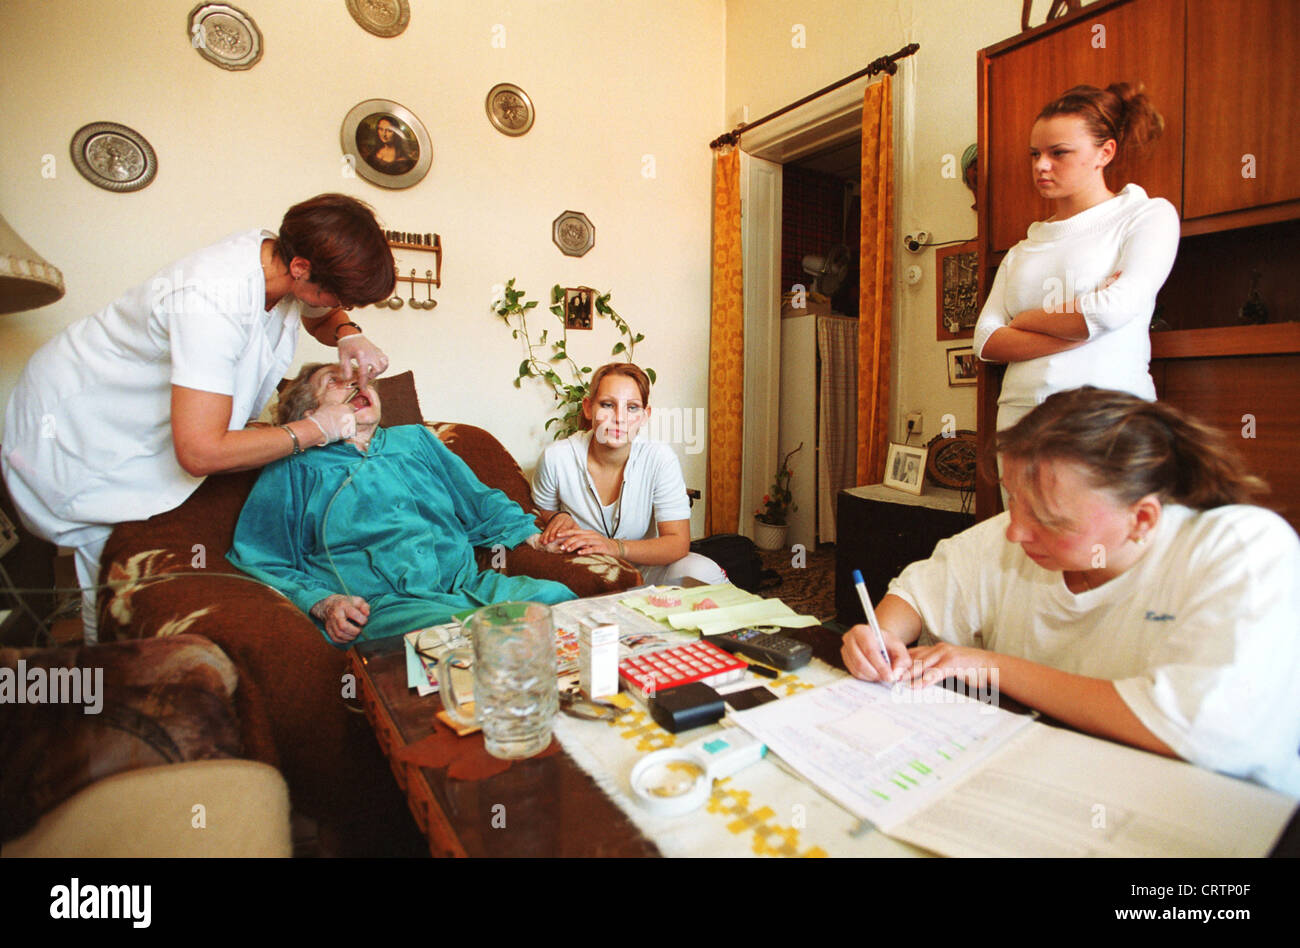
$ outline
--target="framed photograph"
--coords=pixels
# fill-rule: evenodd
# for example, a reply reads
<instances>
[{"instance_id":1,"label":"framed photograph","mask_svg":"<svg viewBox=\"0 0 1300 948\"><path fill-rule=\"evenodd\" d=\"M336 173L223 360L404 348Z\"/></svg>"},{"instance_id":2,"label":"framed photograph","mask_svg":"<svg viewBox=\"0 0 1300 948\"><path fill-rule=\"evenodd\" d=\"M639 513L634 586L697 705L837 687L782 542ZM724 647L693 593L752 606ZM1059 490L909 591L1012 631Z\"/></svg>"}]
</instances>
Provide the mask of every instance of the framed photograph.
<instances>
[{"instance_id":1,"label":"framed photograph","mask_svg":"<svg viewBox=\"0 0 1300 948\"><path fill-rule=\"evenodd\" d=\"M936 249L937 335L938 340L972 338L979 313L978 302L978 261L977 240L965 243Z\"/></svg>"},{"instance_id":2,"label":"framed photograph","mask_svg":"<svg viewBox=\"0 0 1300 948\"><path fill-rule=\"evenodd\" d=\"M589 287L579 287L565 289L565 324L566 330L588 330L592 328L593 311L596 291Z\"/></svg>"},{"instance_id":3,"label":"framed photograph","mask_svg":"<svg viewBox=\"0 0 1300 948\"><path fill-rule=\"evenodd\" d=\"M487 95L485 105L487 115L492 125L501 133L510 136L522 136L530 130L534 122L535 116L534 106L530 98L523 89L512 83L500 83L492 88Z\"/></svg>"},{"instance_id":4,"label":"framed photograph","mask_svg":"<svg viewBox=\"0 0 1300 948\"><path fill-rule=\"evenodd\" d=\"M947 348L947 359L948 383L950 387L977 384L978 360L973 351L973 346Z\"/></svg>"},{"instance_id":5,"label":"framed photograph","mask_svg":"<svg viewBox=\"0 0 1300 948\"><path fill-rule=\"evenodd\" d=\"M153 181L157 171L157 159L154 150L144 137L129 127L111 122L96 122L85 125L75 132L70 144L70 152L74 166L88 181L105 190L124 192L140 190Z\"/></svg>"},{"instance_id":6,"label":"framed photograph","mask_svg":"<svg viewBox=\"0 0 1300 948\"><path fill-rule=\"evenodd\" d=\"M424 178L432 165L432 144L428 133L421 121L411 112L396 102L384 99L371 99L361 102L349 111L342 124L341 143L344 154L350 157L352 167L362 178L382 187L398 189L411 187Z\"/></svg>"},{"instance_id":7,"label":"framed photograph","mask_svg":"<svg viewBox=\"0 0 1300 948\"><path fill-rule=\"evenodd\" d=\"M917 495L922 493L928 451L927 447L891 443L887 457L883 483L887 486Z\"/></svg>"}]
</instances>

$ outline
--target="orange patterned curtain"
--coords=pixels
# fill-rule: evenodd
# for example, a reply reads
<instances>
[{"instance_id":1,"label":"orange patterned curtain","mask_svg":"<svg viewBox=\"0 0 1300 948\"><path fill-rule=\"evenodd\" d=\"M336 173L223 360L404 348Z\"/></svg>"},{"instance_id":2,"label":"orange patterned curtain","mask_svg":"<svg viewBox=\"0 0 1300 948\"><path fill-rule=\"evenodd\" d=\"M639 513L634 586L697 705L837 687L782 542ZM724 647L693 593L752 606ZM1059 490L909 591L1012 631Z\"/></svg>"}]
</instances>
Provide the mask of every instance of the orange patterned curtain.
<instances>
[{"instance_id":1,"label":"orange patterned curtain","mask_svg":"<svg viewBox=\"0 0 1300 948\"><path fill-rule=\"evenodd\" d=\"M739 521L739 492L742 449L743 397L743 357L744 353L740 186L740 152L735 148L716 151L713 204L712 262L712 294L709 373L709 437L707 471L706 535L737 532Z\"/></svg>"},{"instance_id":2,"label":"orange patterned curtain","mask_svg":"<svg viewBox=\"0 0 1300 948\"><path fill-rule=\"evenodd\" d=\"M863 114L861 179L860 306L858 360L858 436L856 474L858 484L880 483L889 446L888 431L892 311L893 302L894 188L891 77L886 75L865 90Z\"/></svg>"}]
</instances>

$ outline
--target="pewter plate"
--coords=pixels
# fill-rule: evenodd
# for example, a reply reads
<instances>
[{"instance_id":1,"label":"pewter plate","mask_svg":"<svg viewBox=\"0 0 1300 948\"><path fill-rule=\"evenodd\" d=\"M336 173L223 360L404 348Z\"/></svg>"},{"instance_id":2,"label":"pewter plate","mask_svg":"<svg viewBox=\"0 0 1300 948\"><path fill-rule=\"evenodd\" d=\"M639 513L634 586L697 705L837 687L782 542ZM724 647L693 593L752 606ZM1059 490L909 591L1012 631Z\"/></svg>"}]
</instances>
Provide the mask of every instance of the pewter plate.
<instances>
[{"instance_id":1,"label":"pewter plate","mask_svg":"<svg viewBox=\"0 0 1300 948\"><path fill-rule=\"evenodd\" d=\"M500 83L492 88L486 97L485 108L491 124L500 132L509 136L522 136L531 129L535 116L534 106L526 92L513 83Z\"/></svg>"},{"instance_id":2,"label":"pewter plate","mask_svg":"<svg viewBox=\"0 0 1300 948\"><path fill-rule=\"evenodd\" d=\"M375 35L382 37L394 37L403 32L409 24L410 12L408 0L346 0L346 6L351 16L362 28Z\"/></svg>"},{"instance_id":3,"label":"pewter plate","mask_svg":"<svg viewBox=\"0 0 1300 948\"><path fill-rule=\"evenodd\" d=\"M191 44L202 57L222 68L233 71L248 70L260 60L263 49L262 34L250 16L237 8L223 3L201 3L190 12L188 23L188 34Z\"/></svg>"},{"instance_id":4,"label":"pewter plate","mask_svg":"<svg viewBox=\"0 0 1300 948\"><path fill-rule=\"evenodd\" d=\"M392 100L370 99L355 105L347 114L341 127L341 146L351 168L364 179L383 187L397 189L410 187L422 180L431 168L433 152L431 139L423 123L409 110Z\"/></svg>"},{"instance_id":5,"label":"pewter plate","mask_svg":"<svg viewBox=\"0 0 1300 948\"><path fill-rule=\"evenodd\" d=\"M91 183L110 191L123 192L139 190L151 183L157 172L157 157L150 144L138 133L126 126L109 122L98 122L85 125L74 134L69 148L75 168Z\"/></svg>"},{"instance_id":6,"label":"pewter plate","mask_svg":"<svg viewBox=\"0 0 1300 948\"><path fill-rule=\"evenodd\" d=\"M594 226L584 213L567 210L553 221L553 241L564 254L577 257L585 255L594 245Z\"/></svg>"}]
</instances>

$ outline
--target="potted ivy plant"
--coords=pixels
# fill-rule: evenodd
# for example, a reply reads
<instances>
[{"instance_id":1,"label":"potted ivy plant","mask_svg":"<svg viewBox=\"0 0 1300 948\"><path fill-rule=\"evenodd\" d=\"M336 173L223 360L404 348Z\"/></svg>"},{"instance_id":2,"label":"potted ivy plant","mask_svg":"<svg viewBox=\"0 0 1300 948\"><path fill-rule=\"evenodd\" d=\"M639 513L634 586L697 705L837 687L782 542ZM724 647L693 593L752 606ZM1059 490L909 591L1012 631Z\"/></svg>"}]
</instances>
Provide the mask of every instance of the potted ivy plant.
<instances>
[{"instance_id":1,"label":"potted ivy plant","mask_svg":"<svg viewBox=\"0 0 1300 948\"><path fill-rule=\"evenodd\" d=\"M803 447L803 441L798 446L785 455L777 469L775 480L763 498L762 506L754 513L754 542L760 549L772 551L783 548L786 540L789 513L797 508L793 501L790 485L793 471L789 468L789 459Z\"/></svg>"}]
</instances>

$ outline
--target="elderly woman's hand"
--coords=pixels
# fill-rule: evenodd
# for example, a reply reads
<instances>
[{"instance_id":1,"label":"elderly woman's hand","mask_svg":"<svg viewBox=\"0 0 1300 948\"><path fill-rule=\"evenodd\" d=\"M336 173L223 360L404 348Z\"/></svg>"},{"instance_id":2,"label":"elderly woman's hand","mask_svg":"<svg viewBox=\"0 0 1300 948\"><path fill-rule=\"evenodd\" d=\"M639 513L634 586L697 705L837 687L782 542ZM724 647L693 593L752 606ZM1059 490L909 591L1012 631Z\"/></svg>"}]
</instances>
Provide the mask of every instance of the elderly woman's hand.
<instances>
[{"instance_id":1,"label":"elderly woman's hand","mask_svg":"<svg viewBox=\"0 0 1300 948\"><path fill-rule=\"evenodd\" d=\"M368 603L360 597L335 594L320 600L311 607L311 613L325 624L325 632L333 642L342 645L350 644L355 640L368 620L370 609Z\"/></svg>"},{"instance_id":2,"label":"elderly woman's hand","mask_svg":"<svg viewBox=\"0 0 1300 948\"><path fill-rule=\"evenodd\" d=\"M350 381L354 378L353 362L356 361L356 369L363 384L386 371L389 363L387 357L381 350L362 335L358 333L344 336L338 340L339 361L345 380Z\"/></svg>"}]
</instances>

